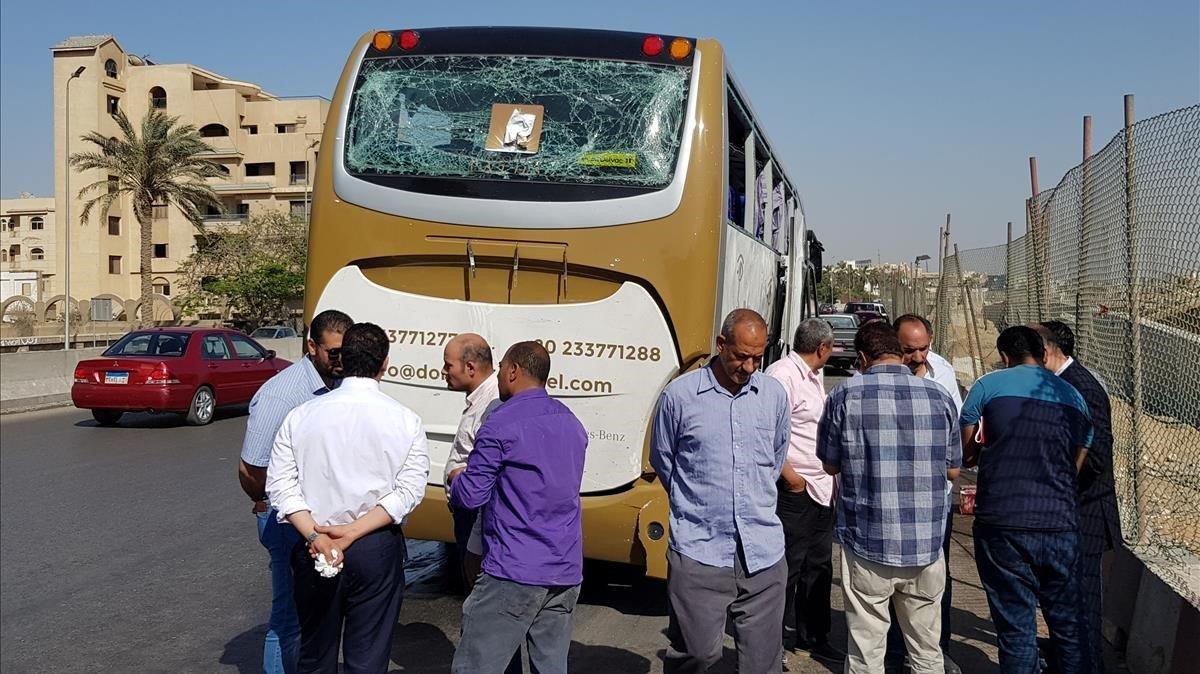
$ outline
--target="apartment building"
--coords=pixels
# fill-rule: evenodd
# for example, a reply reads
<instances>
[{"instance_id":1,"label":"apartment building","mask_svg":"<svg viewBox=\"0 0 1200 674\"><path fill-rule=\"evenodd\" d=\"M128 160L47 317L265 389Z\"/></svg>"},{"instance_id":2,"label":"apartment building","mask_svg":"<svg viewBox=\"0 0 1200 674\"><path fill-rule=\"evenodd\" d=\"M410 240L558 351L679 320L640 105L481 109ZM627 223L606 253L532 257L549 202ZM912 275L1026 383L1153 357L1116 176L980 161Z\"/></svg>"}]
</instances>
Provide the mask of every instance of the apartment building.
<instances>
[{"instance_id":1,"label":"apartment building","mask_svg":"<svg viewBox=\"0 0 1200 674\"><path fill-rule=\"evenodd\" d=\"M234 80L190 64L158 64L127 52L112 35L71 37L52 47L54 104L55 190L56 240L65 240L65 229L71 220L71 294L77 301L108 293L127 298L139 295L139 228L128 199L118 200L106 216L94 211L86 223L79 222L83 201L77 196L81 187L107 179L102 171L68 172L67 154L96 149L80 137L93 130L111 138L121 134L112 114L122 109L136 128L147 113L157 109L196 127L212 149L205 155L223 167L224 177L209 179L223 204L205 215L205 227L239 226L255 213L268 209L285 210L304 216L309 192L309 173L315 161L329 100L319 97L286 98L272 95L255 84ZM153 208L153 283L156 291L169 297L176 293L176 268L193 251L196 229L176 208L164 205ZM47 292L62 294L65 268L61 256L55 256Z\"/></svg>"},{"instance_id":2,"label":"apartment building","mask_svg":"<svg viewBox=\"0 0 1200 674\"><path fill-rule=\"evenodd\" d=\"M49 287L55 273L57 261L55 199L24 194L20 198L0 200L0 303L14 296L24 296L36 302L49 299Z\"/></svg>"}]
</instances>

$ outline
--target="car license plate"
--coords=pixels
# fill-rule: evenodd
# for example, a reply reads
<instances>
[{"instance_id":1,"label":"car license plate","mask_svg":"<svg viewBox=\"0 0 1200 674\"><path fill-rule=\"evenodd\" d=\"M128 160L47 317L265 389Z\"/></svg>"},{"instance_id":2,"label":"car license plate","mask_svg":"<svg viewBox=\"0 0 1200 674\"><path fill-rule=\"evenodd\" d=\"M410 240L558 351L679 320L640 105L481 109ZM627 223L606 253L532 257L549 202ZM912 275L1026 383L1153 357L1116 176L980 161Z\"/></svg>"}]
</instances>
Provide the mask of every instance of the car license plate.
<instances>
[{"instance_id":1,"label":"car license plate","mask_svg":"<svg viewBox=\"0 0 1200 674\"><path fill-rule=\"evenodd\" d=\"M129 372L106 372L104 376L104 384L116 384L123 385L128 384L129 378Z\"/></svg>"}]
</instances>

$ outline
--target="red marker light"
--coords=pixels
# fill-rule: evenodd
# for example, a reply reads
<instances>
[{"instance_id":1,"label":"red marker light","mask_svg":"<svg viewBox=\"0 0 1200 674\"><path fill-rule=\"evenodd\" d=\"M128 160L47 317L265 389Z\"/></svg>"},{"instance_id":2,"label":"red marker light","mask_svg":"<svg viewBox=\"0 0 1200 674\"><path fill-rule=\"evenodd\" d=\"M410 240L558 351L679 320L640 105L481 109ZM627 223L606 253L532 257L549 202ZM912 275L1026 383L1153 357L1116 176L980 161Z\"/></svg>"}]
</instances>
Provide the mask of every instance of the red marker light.
<instances>
[{"instance_id":1,"label":"red marker light","mask_svg":"<svg viewBox=\"0 0 1200 674\"><path fill-rule=\"evenodd\" d=\"M644 37L642 48L643 53L647 56L652 57L658 56L663 52L664 46L664 42L661 37L652 35Z\"/></svg>"},{"instance_id":2,"label":"red marker light","mask_svg":"<svg viewBox=\"0 0 1200 674\"><path fill-rule=\"evenodd\" d=\"M399 40L399 46L404 50L412 50L418 45L419 39L419 33L412 30L405 30L400 33Z\"/></svg>"}]
</instances>

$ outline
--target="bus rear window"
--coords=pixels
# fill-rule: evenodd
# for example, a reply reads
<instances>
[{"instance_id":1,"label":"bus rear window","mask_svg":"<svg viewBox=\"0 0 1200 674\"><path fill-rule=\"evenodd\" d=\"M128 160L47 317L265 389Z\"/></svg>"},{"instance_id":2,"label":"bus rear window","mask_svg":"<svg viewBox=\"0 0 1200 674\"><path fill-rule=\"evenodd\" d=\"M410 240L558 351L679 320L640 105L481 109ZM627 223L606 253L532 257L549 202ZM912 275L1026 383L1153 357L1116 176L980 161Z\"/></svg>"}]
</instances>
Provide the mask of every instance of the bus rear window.
<instances>
[{"instance_id":1,"label":"bus rear window","mask_svg":"<svg viewBox=\"0 0 1200 674\"><path fill-rule=\"evenodd\" d=\"M362 64L353 94L346 128L345 165L349 173L364 176L402 176L607 185L662 189L671 182L676 166L690 81L690 67L636 62L521 56L439 55L368 59ZM495 127L494 109L522 108L540 113L535 139L520 151L500 151L488 139Z\"/></svg>"}]
</instances>

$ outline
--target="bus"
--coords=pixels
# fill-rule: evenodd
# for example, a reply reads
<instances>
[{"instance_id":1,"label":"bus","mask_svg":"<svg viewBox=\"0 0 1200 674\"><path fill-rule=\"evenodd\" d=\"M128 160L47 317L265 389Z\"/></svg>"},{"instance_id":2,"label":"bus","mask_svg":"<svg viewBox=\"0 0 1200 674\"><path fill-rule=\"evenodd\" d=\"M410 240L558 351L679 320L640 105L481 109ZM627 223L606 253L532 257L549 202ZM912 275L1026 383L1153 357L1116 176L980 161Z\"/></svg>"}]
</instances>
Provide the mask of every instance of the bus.
<instances>
[{"instance_id":1,"label":"bus","mask_svg":"<svg viewBox=\"0 0 1200 674\"><path fill-rule=\"evenodd\" d=\"M453 335L469 331L484 335L499 357L516 341L539 340L552 356L549 392L571 408L589 432L582 496L585 557L645 566L648 576L666 577L667 496L648 462L649 427L660 391L673 377L708 362L723 315L737 307L753 308L768 320L771 359L785 353L797 322L816 311L814 251L821 247L805 226L802 202L714 39L595 30L487 27L384 30L366 33L353 48L336 89L317 159L310 227L305 318L332 307L385 328L392 344L383 390L421 415L428 436L432 468L424 501L408 518L406 533L416 539L453 541L442 469L464 404L463 394L447 391L441 372L443 347Z\"/></svg>"}]
</instances>

